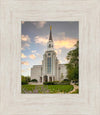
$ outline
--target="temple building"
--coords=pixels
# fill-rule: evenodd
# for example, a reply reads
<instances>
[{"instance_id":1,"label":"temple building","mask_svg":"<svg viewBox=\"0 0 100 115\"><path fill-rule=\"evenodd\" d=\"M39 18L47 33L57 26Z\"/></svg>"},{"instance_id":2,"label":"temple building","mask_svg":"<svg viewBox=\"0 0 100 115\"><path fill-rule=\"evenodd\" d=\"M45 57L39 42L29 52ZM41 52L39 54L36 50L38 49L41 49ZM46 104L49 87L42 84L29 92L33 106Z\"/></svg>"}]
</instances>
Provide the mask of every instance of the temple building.
<instances>
[{"instance_id":1,"label":"temple building","mask_svg":"<svg viewBox=\"0 0 100 115\"><path fill-rule=\"evenodd\" d=\"M52 26L50 26L50 32L49 39L47 45L47 50L45 52L43 56L42 65L34 65L31 69L31 79L37 79L39 83L40 82L43 83L43 82L56 81L61 81L66 78L67 72L65 64L60 64L58 59L57 58L56 53L54 49L54 44L52 36Z\"/></svg>"}]
</instances>

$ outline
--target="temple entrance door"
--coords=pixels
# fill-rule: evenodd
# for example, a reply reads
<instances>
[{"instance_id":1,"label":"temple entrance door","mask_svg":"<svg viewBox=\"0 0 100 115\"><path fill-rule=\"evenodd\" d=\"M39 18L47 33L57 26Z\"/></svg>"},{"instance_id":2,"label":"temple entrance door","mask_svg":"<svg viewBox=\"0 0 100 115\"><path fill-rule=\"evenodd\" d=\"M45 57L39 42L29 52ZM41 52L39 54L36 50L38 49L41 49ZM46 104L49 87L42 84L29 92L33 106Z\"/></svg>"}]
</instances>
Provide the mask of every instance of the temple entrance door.
<instances>
[{"instance_id":1,"label":"temple entrance door","mask_svg":"<svg viewBox=\"0 0 100 115\"><path fill-rule=\"evenodd\" d=\"M48 76L46 74L44 77L44 82L48 82Z\"/></svg>"},{"instance_id":2,"label":"temple entrance door","mask_svg":"<svg viewBox=\"0 0 100 115\"><path fill-rule=\"evenodd\" d=\"M49 82L52 82L52 77L49 77Z\"/></svg>"},{"instance_id":3,"label":"temple entrance door","mask_svg":"<svg viewBox=\"0 0 100 115\"><path fill-rule=\"evenodd\" d=\"M53 77L53 81L55 81L55 77Z\"/></svg>"}]
</instances>

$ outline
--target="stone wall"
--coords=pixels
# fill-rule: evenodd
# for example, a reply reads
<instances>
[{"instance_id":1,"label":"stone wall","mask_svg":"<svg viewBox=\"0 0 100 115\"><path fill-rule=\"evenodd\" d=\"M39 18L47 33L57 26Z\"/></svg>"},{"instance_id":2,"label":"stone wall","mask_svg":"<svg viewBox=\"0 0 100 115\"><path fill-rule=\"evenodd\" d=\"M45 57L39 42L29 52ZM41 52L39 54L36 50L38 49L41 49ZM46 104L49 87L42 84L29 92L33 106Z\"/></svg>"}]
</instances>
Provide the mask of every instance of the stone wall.
<instances>
[{"instance_id":1,"label":"stone wall","mask_svg":"<svg viewBox=\"0 0 100 115\"><path fill-rule=\"evenodd\" d=\"M32 69L31 67L31 79L38 79L36 80L40 81L40 77L42 76L42 65L34 65Z\"/></svg>"},{"instance_id":2,"label":"stone wall","mask_svg":"<svg viewBox=\"0 0 100 115\"><path fill-rule=\"evenodd\" d=\"M65 64L59 64L60 69L60 80L65 79L67 74L67 72ZM62 74L63 76L63 78L61 78Z\"/></svg>"}]
</instances>

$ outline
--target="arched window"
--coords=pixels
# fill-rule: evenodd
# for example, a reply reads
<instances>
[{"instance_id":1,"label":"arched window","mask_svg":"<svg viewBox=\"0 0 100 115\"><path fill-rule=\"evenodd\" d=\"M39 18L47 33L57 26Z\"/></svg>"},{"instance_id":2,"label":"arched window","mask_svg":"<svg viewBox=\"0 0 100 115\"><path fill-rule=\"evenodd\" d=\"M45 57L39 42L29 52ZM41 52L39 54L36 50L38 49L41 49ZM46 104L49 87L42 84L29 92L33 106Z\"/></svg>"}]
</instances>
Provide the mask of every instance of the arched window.
<instances>
[{"instance_id":1,"label":"arched window","mask_svg":"<svg viewBox=\"0 0 100 115\"><path fill-rule=\"evenodd\" d=\"M49 49L51 46L51 44L49 44Z\"/></svg>"}]
</instances>

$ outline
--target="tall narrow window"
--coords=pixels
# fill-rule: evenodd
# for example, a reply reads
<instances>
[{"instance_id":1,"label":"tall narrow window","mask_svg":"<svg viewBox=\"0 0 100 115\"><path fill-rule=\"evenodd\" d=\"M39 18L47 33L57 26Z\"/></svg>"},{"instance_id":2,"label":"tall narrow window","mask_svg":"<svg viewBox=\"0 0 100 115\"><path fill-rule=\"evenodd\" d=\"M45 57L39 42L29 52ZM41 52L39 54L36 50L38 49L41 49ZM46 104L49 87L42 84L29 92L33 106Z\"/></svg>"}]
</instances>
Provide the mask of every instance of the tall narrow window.
<instances>
[{"instance_id":1,"label":"tall narrow window","mask_svg":"<svg viewBox=\"0 0 100 115\"><path fill-rule=\"evenodd\" d=\"M47 60L47 73L50 74L51 72L51 57L48 57Z\"/></svg>"}]
</instances>

